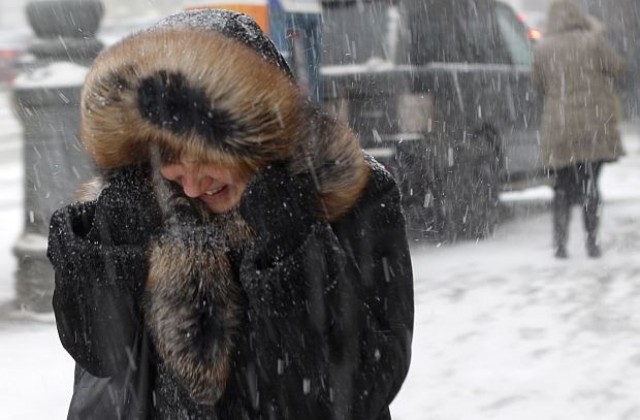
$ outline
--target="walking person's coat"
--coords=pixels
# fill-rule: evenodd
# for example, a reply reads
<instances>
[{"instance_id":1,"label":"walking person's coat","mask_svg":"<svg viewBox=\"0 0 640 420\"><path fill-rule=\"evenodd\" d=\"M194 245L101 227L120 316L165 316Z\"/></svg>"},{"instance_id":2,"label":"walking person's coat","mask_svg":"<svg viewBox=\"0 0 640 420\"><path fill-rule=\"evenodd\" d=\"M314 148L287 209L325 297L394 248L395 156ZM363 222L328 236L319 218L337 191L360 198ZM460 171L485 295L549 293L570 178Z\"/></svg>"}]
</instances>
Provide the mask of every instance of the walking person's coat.
<instances>
[{"instance_id":1,"label":"walking person's coat","mask_svg":"<svg viewBox=\"0 0 640 420\"><path fill-rule=\"evenodd\" d=\"M624 70L625 63L605 40L598 25L570 1L558 1L551 4L545 36L534 52L533 81L545 100L541 129L541 143L543 164L551 169L559 169L578 162L615 161L623 152L618 126L620 115L620 106L613 87L614 78Z\"/></svg>"},{"instance_id":2,"label":"walking person's coat","mask_svg":"<svg viewBox=\"0 0 640 420\"><path fill-rule=\"evenodd\" d=\"M58 210L52 217L48 252L56 273L54 308L61 341L78 365L69 419L389 419L389 405L401 387L409 366L413 319L412 271L398 189L386 170L363 154L353 132L316 110L298 90L282 57L249 17L221 10L199 10L172 16L150 30L129 37L102 54L93 65L82 94L82 136L88 151L105 173L101 180L87 185L81 201ZM255 171L237 207L223 214L212 214L159 174L156 166L185 154Z\"/></svg>"}]
</instances>

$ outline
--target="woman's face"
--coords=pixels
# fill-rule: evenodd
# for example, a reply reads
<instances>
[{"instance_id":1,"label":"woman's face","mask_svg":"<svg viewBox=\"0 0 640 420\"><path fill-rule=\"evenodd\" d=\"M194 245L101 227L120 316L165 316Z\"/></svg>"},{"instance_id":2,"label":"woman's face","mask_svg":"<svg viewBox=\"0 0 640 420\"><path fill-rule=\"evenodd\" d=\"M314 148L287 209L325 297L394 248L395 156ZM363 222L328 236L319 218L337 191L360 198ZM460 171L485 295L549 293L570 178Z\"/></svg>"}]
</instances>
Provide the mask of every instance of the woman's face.
<instances>
[{"instance_id":1,"label":"woman's face","mask_svg":"<svg viewBox=\"0 0 640 420\"><path fill-rule=\"evenodd\" d=\"M160 171L164 178L181 186L185 195L191 198L201 200L214 213L224 213L235 207L239 202L252 174L239 165L227 166L220 164L194 161L184 158L177 162L162 164Z\"/></svg>"}]
</instances>

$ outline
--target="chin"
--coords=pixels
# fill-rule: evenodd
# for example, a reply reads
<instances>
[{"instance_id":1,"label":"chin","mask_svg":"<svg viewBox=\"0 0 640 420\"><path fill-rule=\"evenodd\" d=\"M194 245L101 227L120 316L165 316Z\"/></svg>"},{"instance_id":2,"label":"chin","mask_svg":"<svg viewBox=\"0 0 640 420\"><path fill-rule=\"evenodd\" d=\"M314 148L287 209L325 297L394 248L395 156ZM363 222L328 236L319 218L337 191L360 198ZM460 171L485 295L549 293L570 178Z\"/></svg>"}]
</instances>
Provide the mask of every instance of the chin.
<instances>
[{"instance_id":1,"label":"chin","mask_svg":"<svg viewBox=\"0 0 640 420\"><path fill-rule=\"evenodd\" d=\"M236 204L232 203L206 203L208 208L211 212L216 214L220 214L228 212L234 208Z\"/></svg>"}]
</instances>

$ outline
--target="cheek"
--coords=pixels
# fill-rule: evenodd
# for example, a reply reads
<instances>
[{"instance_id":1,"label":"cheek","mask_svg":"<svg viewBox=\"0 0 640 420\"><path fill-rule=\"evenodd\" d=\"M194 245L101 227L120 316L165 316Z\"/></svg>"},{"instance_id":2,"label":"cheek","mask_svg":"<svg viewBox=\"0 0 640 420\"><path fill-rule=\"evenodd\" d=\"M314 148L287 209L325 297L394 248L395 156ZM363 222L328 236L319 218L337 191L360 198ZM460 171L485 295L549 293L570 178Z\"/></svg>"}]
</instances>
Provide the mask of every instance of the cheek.
<instances>
[{"instance_id":1,"label":"cheek","mask_svg":"<svg viewBox=\"0 0 640 420\"><path fill-rule=\"evenodd\" d=\"M227 184L232 185L234 189L243 192L247 185L250 178L250 174L240 170L236 169L228 169L226 168L216 173L217 179Z\"/></svg>"},{"instance_id":2,"label":"cheek","mask_svg":"<svg viewBox=\"0 0 640 420\"><path fill-rule=\"evenodd\" d=\"M237 171L234 175L234 184L235 188L238 192L239 196L243 194L247 187L253 174L248 171Z\"/></svg>"},{"instance_id":3,"label":"cheek","mask_svg":"<svg viewBox=\"0 0 640 420\"><path fill-rule=\"evenodd\" d=\"M246 184L234 184L234 187L229 197L230 202L229 202L231 206L235 206L239 204L241 201L243 197L244 193L246 189Z\"/></svg>"},{"instance_id":4,"label":"cheek","mask_svg":"<svg viewBox=\"0 0 640 420\"><path fill-rule=\"evenodd\" d=\"M248 184L248 180L243 180L245 179L241 180L236 184L236 187L239 195L242 195L246 189Z\"/></svg>"}]
</instances>

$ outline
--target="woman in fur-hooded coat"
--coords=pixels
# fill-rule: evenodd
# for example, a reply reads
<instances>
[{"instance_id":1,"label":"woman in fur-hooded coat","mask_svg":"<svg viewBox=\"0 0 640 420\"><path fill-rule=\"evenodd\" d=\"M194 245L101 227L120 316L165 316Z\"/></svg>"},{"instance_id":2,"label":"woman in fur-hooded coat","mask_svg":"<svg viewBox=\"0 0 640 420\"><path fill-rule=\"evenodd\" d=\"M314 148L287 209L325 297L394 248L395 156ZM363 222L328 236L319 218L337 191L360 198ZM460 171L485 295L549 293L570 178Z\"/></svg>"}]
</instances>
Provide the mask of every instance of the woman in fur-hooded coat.
<instances>
[{"instance_id":1,"label":"woman in fur-hooded coat","mask_svg":"<svg viewBox=\"0 0 640 420\"><path fill-rule=\"evenodd\" d=\"M104 174L83 188L78 202L56 211L51 220L48 254L56 273L54 305L60 340L78 365L69 419L389 419L388 407L399 390L409 366L413 319L412 270L397 186L385 169L363 154L352 131L316 110L300 93L283 58L249 17L228 11L206 9L174 14L149 30L128 37L101 54L90 69L82 95L82 139L88 151ZM221 214L212 213L197 199L191 198L158 168L183 156L197 156L205 162L243 167L252 174L237 207Z\"/></svg>"}]
</instances>

